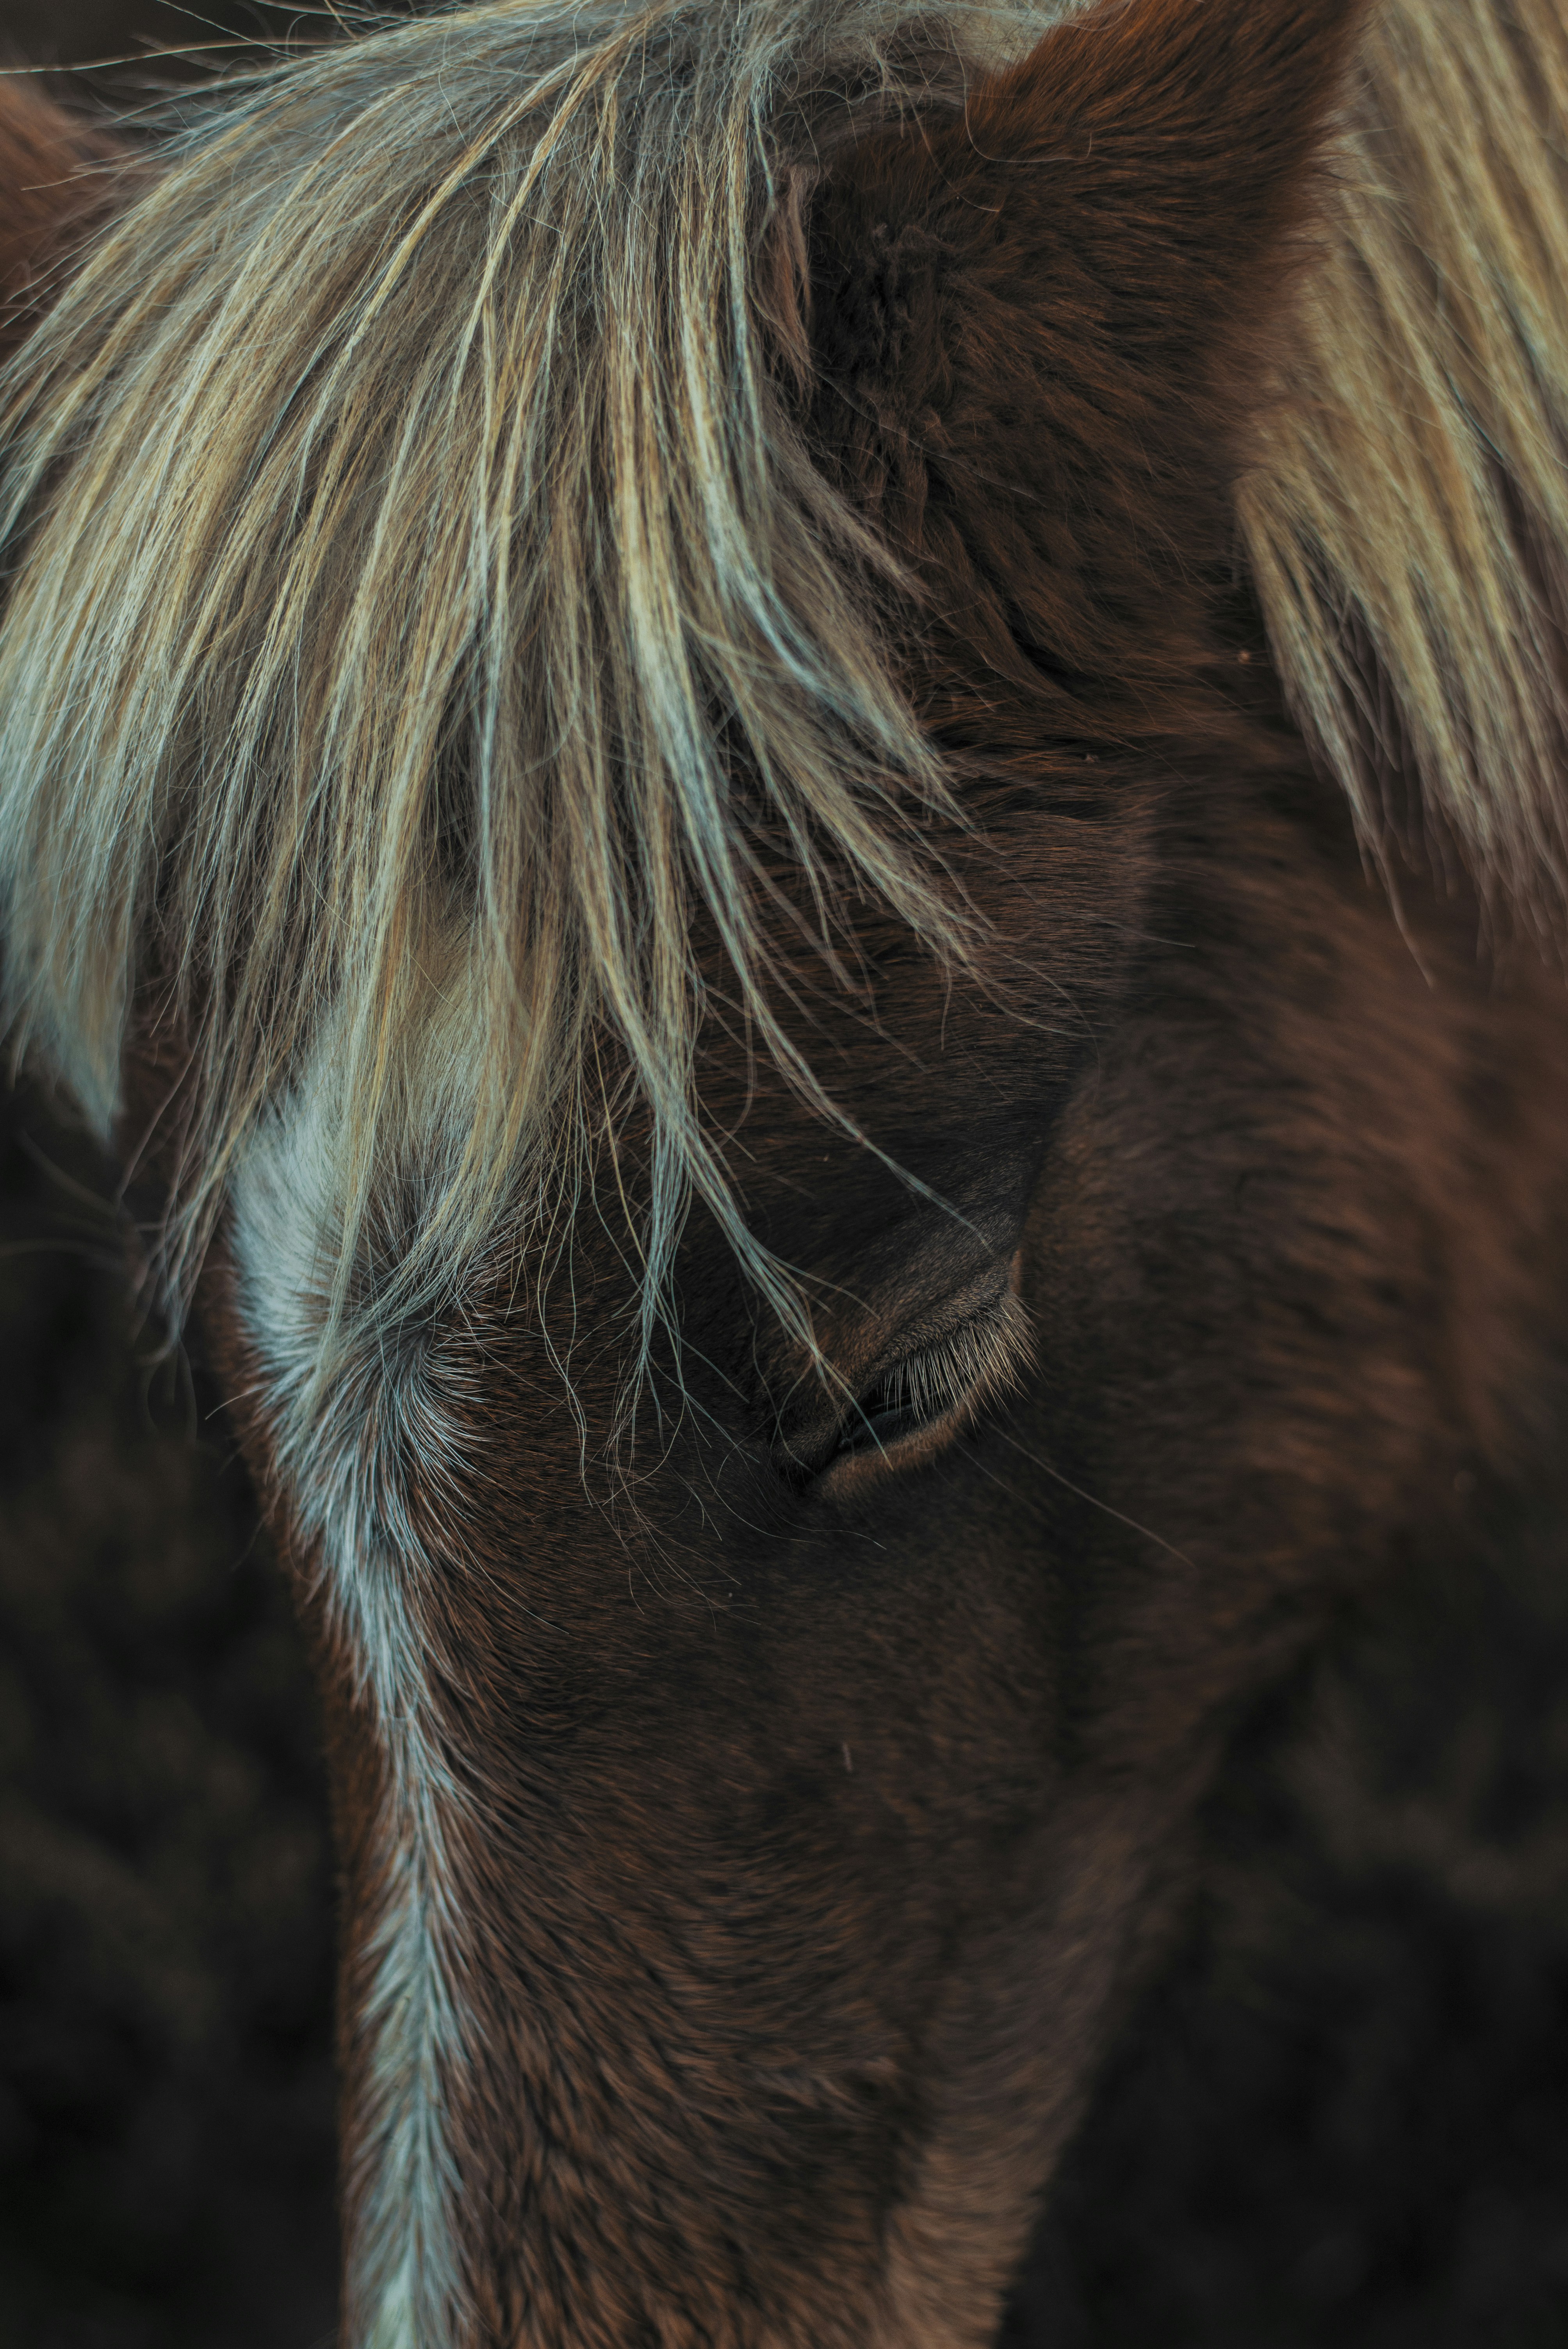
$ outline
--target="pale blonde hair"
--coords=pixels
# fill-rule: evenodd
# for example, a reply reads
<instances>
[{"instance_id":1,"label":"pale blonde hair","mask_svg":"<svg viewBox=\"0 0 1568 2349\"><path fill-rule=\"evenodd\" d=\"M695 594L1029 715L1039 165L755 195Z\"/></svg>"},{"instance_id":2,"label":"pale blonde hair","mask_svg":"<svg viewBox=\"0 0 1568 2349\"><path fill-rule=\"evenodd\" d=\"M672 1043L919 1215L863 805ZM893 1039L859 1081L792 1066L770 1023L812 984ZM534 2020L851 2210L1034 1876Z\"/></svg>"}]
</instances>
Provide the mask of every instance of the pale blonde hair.
<instances>
[{"instance_id":1,"label":"pale blonde hair","mask_svg":"<svg viewBox=\"0 0 1568 2349\"><path fill-rule=\"evenodd\" d=\"M1369 841L1387 837L1377 766L1412 757L1426 805L1442 817L1484 886L1560 938L1568 901L1568 12L1559 0L1386 0L1370 19L1338 149L1323 263L1306 285L1282 399L1265 414L1258 468L1243 485L1239 510L1275 655L1303 723L1346 788Z\"/></svg>"},{"instance_id":2,"label":"pale blonde hair","mask_svg":"<svg viewBox=\"0 0 1568 2349\"><path fill-rule=\"evenodd\" d=\"M561 1215L606 1116L596 1039L610 1038L651 1125L651 1200L636 1237L656 1299L694 1185L781 1306L789 1288L748 1237L692 1100L700 996L691 931L701 908L728 958L733 1011L811 1093L768 991L756 866L731 769L803 873L824 938L841 891L873 891L941 955L962 954L967 920L923 846L931 818L957 812L887 654L882 606L903 587L888 554L814 468L780 381L802 367L803 205L820 146L847 123L944 98L927 43L919 67L885 0L728 0L724 7L480 1L308 54L208 101L141 199L102 240L0 388L5 530L28 533L0 636L0 879L10 1012L103 1126L115 1116L134 978L161 953L186 1018L194 1117L171 1229L169 1276L181 1288L251 1137L304 1073L341 1095L339 1312L387 1176L419 1184L421 1207L372 1285L407 1309L430 1299L518 1201L525 1228Z\"/></svg>"}]
</instances>

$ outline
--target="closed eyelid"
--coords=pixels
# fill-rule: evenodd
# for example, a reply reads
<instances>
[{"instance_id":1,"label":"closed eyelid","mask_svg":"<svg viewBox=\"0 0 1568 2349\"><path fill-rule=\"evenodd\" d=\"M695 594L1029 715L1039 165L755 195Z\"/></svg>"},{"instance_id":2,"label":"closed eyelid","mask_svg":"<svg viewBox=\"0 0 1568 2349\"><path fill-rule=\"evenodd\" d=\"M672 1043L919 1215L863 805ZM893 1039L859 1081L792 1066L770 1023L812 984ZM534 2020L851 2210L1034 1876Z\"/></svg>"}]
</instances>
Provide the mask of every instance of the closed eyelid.
<instances>
[{"instance_id":1,"label":"closed eyelid","mask_svg":"<svg viewBox=\"0 0 1568 2349\"><path fill-rule=\"evenodd\" d=\"M870 1392L899 1382L911 1408L928 1408L933 1414L961 1401L983 1402L1012 1382L1026 1360L1030 1345L1030 1319L1011 1283L1000 1295L953 1329L904 1353L873 1381Z\"/></svg>"},{"instance_id":2,"label":"closed eyelid","mask_svg":"<svg viewBox=\"0 0 1568 2349\"><path fill-rule=\"evenodd\" d=\"M812 1366L802 1363L796 1371L789 1398L775 1408L773 1456L792 1482L813 1481L855 1441L857 1429L866 1430L865 1450L876 1454L869 1416L903 1410L934 1427L950 1419L955 1425L1014 1383L1031 1354L1032 1323L1018 1294L1020 1258L1016 1253L1009 1261L995 1257L946 1291L899 1314L890 1299L878 1312L867 1303Z\"/></svg>"},{"instance_id":3,"label":"closed eyelid","mask_svg":"<svg viewBox=\"0 0 1568 2349\"><path fill-rule=\"evenodd\" d=\"M906 1349L861 1387L853 1410L841 1422L838 1445L818 1473L829 1491L845 1486L867 1473L894 1472L934 1457L958 1432L1017 1384L1032 1353L1032 1321L1017 1289L1018 1263L1015 1258L1004 1289L922 1348ZM910 1424L882 1440L875 1423L901 1412L910 1414Z\"/></svg>"}]
</instances>

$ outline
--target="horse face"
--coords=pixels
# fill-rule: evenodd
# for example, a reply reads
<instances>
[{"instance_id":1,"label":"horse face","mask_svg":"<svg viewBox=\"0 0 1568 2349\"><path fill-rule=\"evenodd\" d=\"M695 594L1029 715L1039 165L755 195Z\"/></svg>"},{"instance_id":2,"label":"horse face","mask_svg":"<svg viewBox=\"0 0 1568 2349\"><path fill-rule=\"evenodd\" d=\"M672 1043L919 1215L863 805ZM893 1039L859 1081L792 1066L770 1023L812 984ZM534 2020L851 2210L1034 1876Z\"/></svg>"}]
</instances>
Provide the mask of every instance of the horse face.
<instances>
[{"instance_id":1,"label":"horse face","mask_svg":"<svg viewBox=\"0 0 1568 2349\"><path fill-rule=\"evenodd\" d=\"M1195 1802L1235 1707L1290 1661L1335 1601L1431 1529L1458 1466L1507 1445L1495 1402L1535 1378L1531 1244L1561 1148L1540 1076L1554 1016L1489 1001L1466 976L1463 923L1425 936L1428 984L1302 771L1298 815L1273 812L1281 763L1260 734L1259 770L1185 781L1178 819L1105 814L1070 891L1018 841L970 883L998 934L1027 905L1036 998L1005 1009L880 939L878 1019L820 1003L815 1040L859 1132L836 1131L732 1048L707 1073L757 1229L810 1279L830 1379L759 1309L719 1231L695 1218L678 1264L681 1352L656 1362L619 1458L614 1443L636 1263L614 1176L603 1174L540 1314L502 1278L431 1340L426 1377L453 1430L451 1481L416 1446L399 1499L427 1569L397 1592L428 1729L416 1756L396 1754L339 1627L320 1624L348 1875L344 1992L351 2230L369 2232L398 2150L438 2126L455 2184L436 2213L484 2340L611 2343L660 2331L738 2341L983 2343L1116 2011L1161 1942ZM264 1396L254 1267L209 1295L230 1392ZM387 1833L393 1767L424 1773L428 1914ZM382 2080L423 2000L430 2114L389 2110ZM319 1528L300 1541L298 1493L273 1484L273 1517L312 1590L324 1588ZM1468 1099L1483 1069L1505 1109L1496 1154L1478 1161ZM271 1455L264 1407L250 1433L264 1476Z\"/></svg>"},{"instance_id":2,"label":"horse face","mask_svg":"<svg viewBox=\"0 0 1568 2349\"><path fill-rule=\"evenodd\" d=\"M1154 8L1052 40L946 135L867 141L830 174L810 212L808 414L822 469L900 548L924 597L904 647L913 692L962 783L968 823L940 844L987 938L981 968L954 977L863 905L844 917L846 988L779 915L785 1027L842 1115L826 1119L715 1013L704 1033L698 1089L753 1233L803 1280L820 1361L760 1307L712 1219L694 1215L676 1269L678 1325L624 1423L639 1287L636 1134L603 1164L550 1279L524 1285L507 1258L343 1425L345 1453L374 1446L384 1568L333 1512L348 1472L280 1475L265 1397L288 1349L288 1214L309 1220L314 1103L237 1218L208 1313L306 1587L377 1583L321 1613L350 1885L345 1974L351 2238L417 2241L418 2282L373 2252L360 2323L394 2323L444 2261L479 2340L983 2343L1120 1993L1158 1936L1194 1800L1233 1706L1293 1655L1326 1603L1415 1525L1433 1464L1474 1440L1475 1414L1433 1369L1460 1126L1447 1037L1276 703L1249 619L1221 598L1230 489L1344 11L1282 11L1274 45L1231 47L1232 15ZM1221 153L1197 134L1222 67L1236 107Z\"/></svg>"},{"instance_id":3,"label":"horse face","mask_svg":"<svg viewBox=\"0 0 1568 2349\"><path fill-rule=\"evenodd\" d=\"M712 1217L694 1212L674 1270L675 1319L634 1388L646 1153L630 1123L541 1272L500 1242L449 1310L387 1335L301 1418L336 1109L327 1055L237 1178L201 1313L317 1638L346 1883L342 2004L350 2337L377 2345L983 2344L1117 2005L1160 1940L1194 1801L1233 1709L1291 1658L1335 1597L1412 1540L1460 1459L1507 1459L1512 1402L1532 1381L1550 1168L1568 1162L1541 1067L1562 1050L1553 1012L1478 990L1440 921L1409 957L1281 709L1249 611L1226 588L1231 504L1351 7L1146 2L1057 32L948 123L849 143L799 214L803 283L780 294L779 351L820 469L904 564L899 655L909 690L957 782L964 819L934 844L980 921L974 962L945 971L887 915L849 895L828 963L779 872L768 903L779 1023L838 1112L804 1097L724 1014L726 960L710 937L696 1092L751 1234L799 1279L818 1350L762 1307ZM165 1026L132 1046L129 1140L166 1103L179 1054Z\"/></svg>"}]
</instances>

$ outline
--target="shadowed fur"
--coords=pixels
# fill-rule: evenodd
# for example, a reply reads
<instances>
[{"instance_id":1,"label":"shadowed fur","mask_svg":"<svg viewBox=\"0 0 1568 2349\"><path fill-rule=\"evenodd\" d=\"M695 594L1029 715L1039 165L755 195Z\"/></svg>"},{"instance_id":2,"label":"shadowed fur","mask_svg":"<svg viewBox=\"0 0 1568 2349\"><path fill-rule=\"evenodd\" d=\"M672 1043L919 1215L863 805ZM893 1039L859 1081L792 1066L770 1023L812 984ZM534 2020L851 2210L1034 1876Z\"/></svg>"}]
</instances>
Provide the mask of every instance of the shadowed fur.
<instances>
[{"instance_id":1,"label":"shadowed fur","mask_svg":"<svg viewBox=\"0 0 1568 2349\"><path fill-rule=\"evenodd\" d=\"M44 316L73 254L113 212L123 208L125 198L124 150L108 131L64 109L27 81L0 74L0 183L5 192L5 210L0 218L0 358L7 356Z\"/></svg>"}]
</instances>

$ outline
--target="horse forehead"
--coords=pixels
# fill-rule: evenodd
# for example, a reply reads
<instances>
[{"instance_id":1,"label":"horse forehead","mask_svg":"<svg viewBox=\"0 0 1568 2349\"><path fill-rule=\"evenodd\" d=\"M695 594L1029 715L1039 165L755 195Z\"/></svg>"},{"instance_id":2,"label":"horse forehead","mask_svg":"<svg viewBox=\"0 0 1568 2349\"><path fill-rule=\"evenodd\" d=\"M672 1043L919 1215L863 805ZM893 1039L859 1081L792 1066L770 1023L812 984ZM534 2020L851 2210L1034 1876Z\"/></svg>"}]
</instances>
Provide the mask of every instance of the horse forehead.
<instances>
[{"instance_id":1,"label":"horse forehead","mask_svg":"<svg viewBox=\"0 0 1568 2349\"><path fill-rule=\"evenodd\" d=\"M818 1097L719 1021L705 1044L698 1090L746 1221L774 1256L832 1291L895 1293L908 1266L950 1248L1012 1250L1031 1179L1048 1139L1055 1102L1093 1044L1093 1017L1056 973L1082 978L1085 957L1059 953L1055 911L1037 875L1031 882L1029 957L1000 956L997 978L955 975L922 952L882 956L884 985L859 993L818 972L813 994L794 999L794 1035ZM445 1458L457 1472L500 1427L530 1424L531 1480L581 1481L573 1400L599 1419L611 1411L637 1314L637 1216L649 1169L634 1133L604 1154L571 1216L530 1247L516 1202L502 1209L487 1249L454 1270L451 1309L395 1325L377 1320L344 1355L330 1430L293 1428L295 1399L308 1392L327 1315L347 1152L330 1052L321 1056L244 1156L233 1189L232 1244L240 1318L261 1359L275 1445L310 1466L309 1485L320 1500L325 1462L335 1455L354 1507L405 1508L393 1458L417 1447L426 1482ZM682 1325L722 1351L753 1317L745 1277L718 1226L699 1214L683 1249ZM418 1166L383 1169L388 1197L418 1194ZM397 1237L388 1223L382 1252L394 1261ZM422 1138L417 1126L402 1138L418 1160Z\"/></svg>"},{"instance_id":2,"label":"horse forehead","mask_svg":"<svg viewBox=\"0 0 1568 2349\"><path fill-rule=\"evenodd\" d=\"M1040 1099L1092 1049L1099 1012L1120 988L1140 929L1152 863L1150 794L1142 780L1096 772L1068 780L1042 769L965 793L972 830L941 844L954 894L975 919L971 962L944 962L888 907L872 901L835 909L836 926L811 936L799 908L764 937L780 1027L799 1059L795 1071L758 1051L745 1029L720 1015L709 1020L699 1044L699 1095L716 1127L742 1140L736 1171L749 1196L797 1189L804 1167L840 1172L856 1163L870 1183L872 1161L883 1153L927 1181L958 1180L965 1164L1007 1149L1009 1133L1029 1124ZM693 959L715 1004L725 999L723 948L699 926ZM813 1085L844 1115L842 1124L825 1115Z\"/></svg>"}]
</instances>

